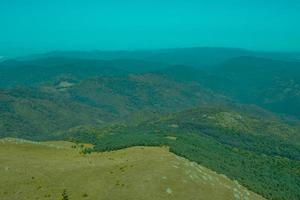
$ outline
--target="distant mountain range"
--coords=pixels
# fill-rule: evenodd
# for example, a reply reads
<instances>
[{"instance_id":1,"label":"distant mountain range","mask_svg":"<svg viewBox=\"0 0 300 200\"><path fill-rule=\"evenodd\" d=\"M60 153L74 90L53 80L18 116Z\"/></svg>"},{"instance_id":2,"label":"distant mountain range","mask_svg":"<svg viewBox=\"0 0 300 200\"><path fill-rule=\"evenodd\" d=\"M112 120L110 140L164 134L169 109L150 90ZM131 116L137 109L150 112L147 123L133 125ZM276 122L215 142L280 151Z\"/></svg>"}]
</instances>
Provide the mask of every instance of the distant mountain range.
<instances>
[{"instance_id":1,"label":"distant mountain range","mask_svg":"<svg viewBox=\"0 0 300 200\"><path fill-rule=\"evenodd\" d=\"M299 200L300 196L299 173L300 145L299 141L300 119L300 54L296 53L257 52L240 49L214 48L187 48L140 51L122 51L108 52L104 51L82 52L54 52L0 62L0 137L15 137L36 140L66 140L94 144L94 149L87 149L85 153L93 151L109 151L134 146L168 146L172 152L201 164L240 182L245 186L269 199Z\"/></svg>"},{"instance_id":2,"label":"distant mountain range","mask_svg":"<svg viewBox=\"0 0 300 200\"><path fill-rule=\"evenodd\" d=\"M61 76L68 76L69 78L73 78L81 80L86 78L100 76L116 76L125 75L131 73L140 73L164 68L166 65L164 64L134 60L114 60L110 61L104 60L87 60L74 58L54 57L50 57L48 58L44 58L33 60L22 61L12 60L8 60L0 63L0 87L4 88L20 86L35 86L46 82Z\"/></svg>"},{"instance_id":3,"label":"distant mountain range","mask_svg":"<svg viewBox=\"0 0 300 200\"><path fill-rule=\"evenodd\" d=\"M196 81L204 87L212 90L217 93L227 96L239 102L257 105L274 112L290 115L299 118L300 116L300 62L282 61L265 58L243 56L230 59L212 68L205 69L205 71L189 67L183 66L170 67L164 70L157 72L179 81Z\"/></svg>"},{"instance_id":4,"label":"distant mountain range","mask_svg":"<svg viewBox=\"0 0 300 200\"><path fill-rule=\"evenodd\" d=\"M42 136L42 133L48 134L54 131L62 130L81 125L87 125L102 126L111 121L119 119L134 112L148 109L163 112L178 111L198 105L225 103L227 99L201 87L198 83L182 83L171 80L159 75L146 73L142 74L119 76L102 76L81 80L63 77L55 79L37 87L31 88L21 87L17 89L10 89L0 90L0 106L1 114L0 131L7 135L24 136Z\"/></svg>"},{"instance_id":5,"label":"distant mountain range","mask_svg":"<svg viewBox=\"0 0 300 200\"><path fill-rule=\"evenodd\" d=\"M101 123L88 119L97 116L100 120L105 122L116 119L140 110L154 109L166 112L178 111L196 106L212 103L224 103L232 101L260 106L271 111L300 119L300 62L283 61L266 58L246 56L231 58L219 64L201 70L194 67L182 65L172 65L172 63L164 63L128 59L134 53L124 52L114 54L119 60L101 60L83 59L83 57L95 58L95 52L89 53L54 52L42 56L38 59L19 61L21 60L8 60L0 63L0 80L1 94L6 97L1 99L4 108L4 101L10 102L10 108L13 104L18 105L22 102L28 101L35 105L47 102L43 107L46 113L50 112L61 113L59 109L64 109L63 113L68 113L65 109L69 109L71 114L74 110L61 105L74 105L83 106L81 113L94 113L90 118L88 114L84 117L89 120L80 120L80 116L76 122L63 126L69 128L75 124L81 125L85 124L100 125ZM155 55L164 55L168 52L170 57L175 52L184 57L181 53L185 52L187 60L194 53L199 56L199 61L210 53L221 54L225 52L222 59L239 55L248 51L237 49L213 48L195 48L191 49L165 50L155 51ZM50 103L58 108L48 110L46 106ZM33 107L26 112L35 112ZM269 58L272 53L266 53ZM206 54L200 53L207 50ZM60 119L57 115L54 119Z\"/></svg>"},{"instance_id":6,"label":"distant mountain range","mask_svg":"<svg viewBox=\"0 0 300 200\"><path fill-rule=\"evenodd\" d=\"M244 57L240 57L228 61L219 66L215 71L215 73L227 79L229 84L223 83L219 90L223 90L225 94L245 103L250 103L258 105L275 112L287 114L295 116L299 118L300 114L300 62L292 62L273 60L262 58ZM225 91L223 87L227 87Z\"/></svg>"},{"instance_id":7,"label":"distant mountain range","mask_svg":"<svg viewBox=\"0 0 300 200\"><path fill-rule=\"evenodd\" d=\"M88 52L84 51L55 51L44 54L34 55L26 57L20 58L18 60L30 60L44 58L57 57L98 60L105 60L128 59L141 60L153 62L166 63L172 65L184 65L191 66L197 68L205 68L205 67L219 64L233 58L244 56L258 57L278 60L295 61L300 61L300 52L266 52L252 51L244 49L234 48L210 47L196 47L192 48L185 48L163 49L127 51L99 51L97 50Z\"/></svg>"}]
</instances>

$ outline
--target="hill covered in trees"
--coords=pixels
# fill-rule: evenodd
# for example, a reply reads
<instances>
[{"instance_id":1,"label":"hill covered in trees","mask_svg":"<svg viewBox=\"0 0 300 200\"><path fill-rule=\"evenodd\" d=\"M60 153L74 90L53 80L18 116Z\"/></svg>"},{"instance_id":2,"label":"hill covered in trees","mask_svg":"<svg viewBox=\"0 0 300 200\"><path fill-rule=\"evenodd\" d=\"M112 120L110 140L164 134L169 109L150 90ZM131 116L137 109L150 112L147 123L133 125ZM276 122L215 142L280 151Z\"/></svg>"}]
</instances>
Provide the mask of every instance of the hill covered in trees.
<instances>
[{"instance_id":1,"label":"hill covered in trees","mask_svg":"<svg viewBox=\"0 0 300 200\"><path fill-rule=\"evenodd\" d=\"M83 141L92 143L96 146L91 151L110 151L133 146L169 146L171 152L203 165L220 173L224 173L232 179L236 179L245 186L269 199L285 199L290 200L299 198L299 182L300 178L298 170L300 166L299 159L300 152L299 137L299 127L290 126L286 124L279 119L267 113L258 115L253 113L253 108L250 113L247 108L239 107L207 107L190 110L142 121L134 125L129 126L125 124L117 124L101 129L91 129L83 127L64 132L65 138L72 141Z\"/></svg>"},{"instance_id":2,"label":"hill covered in trees","mask_svg":"<svg viewBox=\"0 0 300 200\"><path fill-rule=\"evenodd\" d=\"M202 87L196 83L180 83L156 74L147 73L145 74L134 74L122 76L102 76L81 80L73 80L68 77L59 78L39 87L19 88L0 90L0 111L0 126L1 136L10 136L28 138L34 139L51 137L53 132L61 130L65 130L75 126L88 125L100 127L138 111L145 110L149 110L161 112L169 112L183 110L194 106L215 103L225 103L227 99L212 92Z\"/></svg>"},{"instance_id":3,"label":"hill covered in trees","mask_svg":"<svg viewBox=\"0 0 300 200\"><path fill-rule=\"evenodd\" d=\"M300 199L300 176L299 172L300 152L300 98L300 76L298 54L254 52L240 49L212 48L193 48L146 51L124 52L54 52L47 54L0 62L0 137L15 137L41 141L48 140L62 140L93 144L93 148L83 148L81 153L112 151L134 146L166 146L174 153L236 180L244 186L268 199L296 200Z\"/></svg>"}]
</instances>

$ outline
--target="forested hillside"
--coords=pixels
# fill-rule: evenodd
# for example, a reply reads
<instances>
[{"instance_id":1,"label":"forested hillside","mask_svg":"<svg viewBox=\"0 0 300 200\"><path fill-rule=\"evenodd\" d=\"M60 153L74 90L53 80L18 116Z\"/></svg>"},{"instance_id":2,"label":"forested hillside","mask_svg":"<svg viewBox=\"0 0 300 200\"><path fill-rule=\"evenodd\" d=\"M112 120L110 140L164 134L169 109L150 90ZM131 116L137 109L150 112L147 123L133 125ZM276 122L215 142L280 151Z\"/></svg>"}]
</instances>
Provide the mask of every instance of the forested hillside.
<instances>
[{"instance_id":1,"label":"forested hillside","mask_svg":"<svg viewBox=\"0 0 300 200\"><path fill-rule=\"evenodd\" d=\"M15 136L34 139L47 138L47 134L51 138L53 132L61 130L65 130L75 126L86 125L90 125L100 127L115 120L119 120L126 116L138 111L145 110L150 110L162 112L169 112L182 110L198 105L226 103L227 99L201 87L198 83L181 83L153 74L134 74L136 75L114 76L104 76L86 79L81 81L77 79L74 80L68 77L58 78L38 87L0 90L0 111L0 125L1 136Z\"/></svg>"},{"instance_id":2,"label":"forested hillside","mask_svg":"<svg viewBox=\"0 0 300 200\"><path fill-rule=\"evenodd\" d=\"M93 148L82 148L81 154L116 150L134 146L166 146L174 153L236 180L244 186L268 199L295 200L300 199L300 134L300 98L300 67L296 54L280 53L263 53L247 51L239 49L213 48L188 49L126 52L59 52L12 60L6 60L0 63L0 137L14 137L40 141L51 140L64 140L80 143L94 144Z\"/></svg>"},{"instance_id":3,"label":"forested hillside","mask_svg":"<svg viewBox=\"0 0 300 200\"><path fill-rule=\"evenodd\" d=\"M101 129L78 128L63 133L65 138L72 141L82 141L95 144L94 149L86 149L86 153L93 151L110 151L133 146L169 146L171 151L178 155L186 157L190 160L195 161L220 173L224 173L231 178L237 180L250 189L260 194L269 199L279 199L294 200L299 199L300 195L300 173L299 175L300 161L299 127L290 126L273 116L268 114L260 115L249 113L246 108L240 107L227 107L209 108L205 107L167 115L149 120L142 121L135 125L117 124Z\"/></svg>"},{"instance_id":4,"label":"forested hillside","mask_svg":"<svg viewBox=\"0 0 300 200\"><path fill-rule=\"evenodd\" d=\"M229 83L224 91L224 85L219 89L223 90L227 96L228 95L245 103L250 103L258 105L270 110L276 112L288 115L292 115L300 119L300 109L299 105L300 99L300 62L289 62L266 59L262 58L248 57L241 57L227 61L216 69L215 73L228 79L227 83Z\"/></svg>"}]
</instances>

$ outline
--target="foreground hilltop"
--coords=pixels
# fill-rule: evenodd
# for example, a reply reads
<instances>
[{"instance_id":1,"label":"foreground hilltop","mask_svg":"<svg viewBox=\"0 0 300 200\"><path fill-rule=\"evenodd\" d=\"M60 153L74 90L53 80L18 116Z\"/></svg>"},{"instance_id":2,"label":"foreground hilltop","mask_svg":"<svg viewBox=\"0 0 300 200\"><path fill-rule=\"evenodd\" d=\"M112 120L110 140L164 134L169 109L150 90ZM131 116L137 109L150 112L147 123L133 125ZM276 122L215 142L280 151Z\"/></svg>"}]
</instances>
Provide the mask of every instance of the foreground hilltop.
<instances>
[{"instance_id":1,"label":"foreground hilltop","mask_svg":"<svg viewBox=\"0 0 300 200\"><path fill-rule=\"evenodd\" d=\"M170 153L167 148L159 147L134 147L112 152L98 153L93 153L89 155L80 154L80 147L70 142L44 142L40 143L21 140L6 139L2 139L0 149L0 173L1 177L0 184L0 194L3 200L24 199L57 199L64 190L71 200L82 199L137 199L141 200L145 199L182 199L186 200L191 199L196 200L209 199L221 200L241 199L247 200L249 199L258 200L265 199L241 186L238 182L229 179L223 175L218 174L202 166Z\"/></svg>"}]
</instances>

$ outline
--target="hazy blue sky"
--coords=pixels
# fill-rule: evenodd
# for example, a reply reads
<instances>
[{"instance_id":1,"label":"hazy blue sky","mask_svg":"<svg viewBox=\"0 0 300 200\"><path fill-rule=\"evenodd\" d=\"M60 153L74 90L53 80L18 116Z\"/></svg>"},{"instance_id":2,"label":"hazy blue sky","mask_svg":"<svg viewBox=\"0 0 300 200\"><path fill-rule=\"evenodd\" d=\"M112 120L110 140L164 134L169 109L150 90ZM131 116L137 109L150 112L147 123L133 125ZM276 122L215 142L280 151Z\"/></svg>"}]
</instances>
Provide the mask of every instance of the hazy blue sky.
<instances>
[{"instance_id":1,"label":"hazy blue sky","mask_svg":"<svg viewBox=\"0 0 300 200\"><path fill-rule=\"evenodd\" d=\"M0 0L0 56L14 56L56 50L132 49L163 48L199 46L213 46L240 47L257 50L300 51L300 0L163 0L65 0Z\"/></svg>"}]
</instances>

